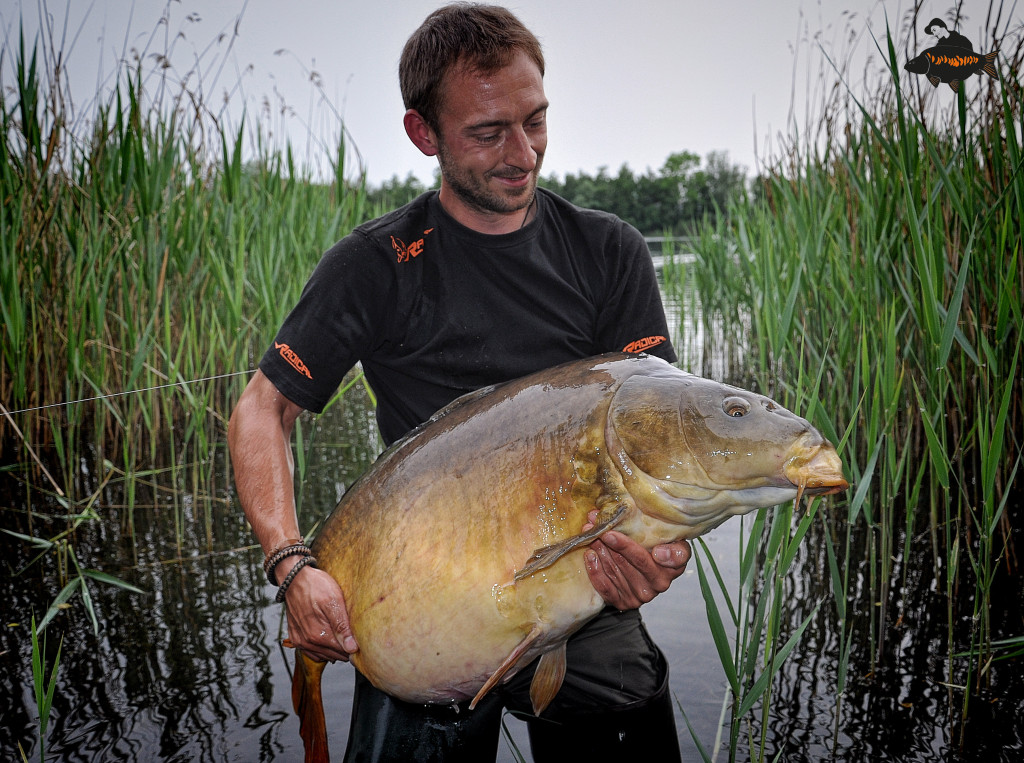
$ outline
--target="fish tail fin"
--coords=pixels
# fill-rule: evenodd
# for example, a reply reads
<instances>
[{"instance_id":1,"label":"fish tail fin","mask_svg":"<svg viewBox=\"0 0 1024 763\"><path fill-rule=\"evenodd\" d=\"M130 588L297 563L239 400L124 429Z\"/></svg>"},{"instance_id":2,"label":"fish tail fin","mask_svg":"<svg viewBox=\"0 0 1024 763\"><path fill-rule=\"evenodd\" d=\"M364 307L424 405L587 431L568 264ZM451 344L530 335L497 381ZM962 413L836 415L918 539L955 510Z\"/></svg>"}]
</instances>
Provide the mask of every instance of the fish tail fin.
<instances>
[{"instance_id":1,"label":"fish tail fin","mask_svg":"<svg viewBox=\"0 0 1024 763\"><path fill-rule=\"evenodd\" d=\"M293 674L292 693L293 706L300 720L300 734L304 743L306 763L329 763L329 753L323 704L321 690L321 679L326 663L314 660L305 655L301 650L296 650L297 658Z\"/></svg>"},{"instance_id":2,"label":"fish tail fin","mask_svg":"<svg viewBox=\"0 0 1024 763\"><path fill-rule=\"evenodd\" d=\"M983 71L991 77L998 79L998 75L994 63L998 52L997 50L985 55L984 56Z\"/></svg>"}]
</instances>

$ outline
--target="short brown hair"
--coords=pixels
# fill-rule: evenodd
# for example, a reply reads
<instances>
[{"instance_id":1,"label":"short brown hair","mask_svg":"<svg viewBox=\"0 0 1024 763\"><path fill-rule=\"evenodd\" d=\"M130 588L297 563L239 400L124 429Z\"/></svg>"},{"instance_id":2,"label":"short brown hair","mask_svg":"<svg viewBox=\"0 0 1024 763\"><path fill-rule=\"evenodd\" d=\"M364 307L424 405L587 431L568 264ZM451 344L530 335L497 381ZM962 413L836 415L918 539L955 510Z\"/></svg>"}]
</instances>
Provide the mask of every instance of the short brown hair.
<instances>
[{"instance_id":1,"label":"short brown hair","mask_svg":"<svg viewBox=\"0 0 1024 763\"><path fill-rule=\"evenodd\" d=\"M399 67L400 86L406 109L416 109L431 128L438 130L438 117L443 101L442 85L447 74L458 64L464 64L476 72L491 73L507 66L520 51L527 54L544 74L544 59L539 41L509 10L499 6L460 2L444 6L431 13L404 45Z\"/></svg>"}]
</instances>

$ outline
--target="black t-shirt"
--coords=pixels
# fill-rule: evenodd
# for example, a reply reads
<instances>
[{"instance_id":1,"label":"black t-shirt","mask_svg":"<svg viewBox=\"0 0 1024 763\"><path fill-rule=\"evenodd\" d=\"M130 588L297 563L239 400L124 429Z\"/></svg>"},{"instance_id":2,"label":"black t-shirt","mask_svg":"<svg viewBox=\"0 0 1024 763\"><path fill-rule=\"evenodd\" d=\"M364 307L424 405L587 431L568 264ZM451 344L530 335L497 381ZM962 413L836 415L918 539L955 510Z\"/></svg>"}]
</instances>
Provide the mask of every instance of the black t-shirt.
<instances>
[{"instance_id":1,"label":"black t-shirt","mask_svg":"<svg viewBox=\"0 0 1024 763\"><path fill-rule=\"evenodd\" d=\"M519 231L501 235L484 235L459 224L443 210L434 191L422 195L408 205L356 229L325 253L259 367L292 402L316 412L322 411L347 371L359 360L377 399L377 419L384 441L390 444L460 395L564 362L610 351L645 351L675 361L651 258L640 233L611 214L579 208L540 188L535 219Z\"/></svg>"}]
</instances>

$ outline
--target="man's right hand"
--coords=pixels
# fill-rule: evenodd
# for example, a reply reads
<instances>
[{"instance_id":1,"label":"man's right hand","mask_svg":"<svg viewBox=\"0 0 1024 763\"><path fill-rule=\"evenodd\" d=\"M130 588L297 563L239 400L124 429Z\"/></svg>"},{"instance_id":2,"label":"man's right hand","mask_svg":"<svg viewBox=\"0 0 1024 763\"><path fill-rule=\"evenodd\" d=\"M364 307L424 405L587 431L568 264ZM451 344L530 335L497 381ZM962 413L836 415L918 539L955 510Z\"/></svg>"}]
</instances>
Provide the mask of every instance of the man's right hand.
<instances>
[{"instance_id":1,"label":"man's right hand","mask_svg":"<svg viewBox=\"0 0 1024 763\"><path fill-rule=\"evenodd\" d=\"M352 633L343 593L335 580L328 573L307 565L297 574L287 590L285 598L288 621L288 633L290 642L311 658L322 661L348 661L350 655L359 649Z\"/></svg>"}]
</instances>

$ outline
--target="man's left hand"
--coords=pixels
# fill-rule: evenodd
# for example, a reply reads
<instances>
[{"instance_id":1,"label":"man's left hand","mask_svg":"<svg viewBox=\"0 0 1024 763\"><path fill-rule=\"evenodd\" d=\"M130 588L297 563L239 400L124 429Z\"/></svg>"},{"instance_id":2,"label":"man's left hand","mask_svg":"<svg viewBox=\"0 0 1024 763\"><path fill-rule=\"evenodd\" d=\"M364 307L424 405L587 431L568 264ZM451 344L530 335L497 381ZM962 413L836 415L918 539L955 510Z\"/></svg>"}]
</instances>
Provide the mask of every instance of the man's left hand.
<instances>
[{"instance_id":1,"label":"man's left hand","mask_svg":"<svg viewBox=\"0 0 1024 763\"><path fill-rule=\"evenodd\" d=\"M691 555L690 544L684 540L657 546L650 551L623 534L613 530L602 535L600 539L593 542L584 554L589 577L596 590L607 603L621 611L638 608L669 588L672 581L683 573Z\"/></svg>"}]
</instances>

